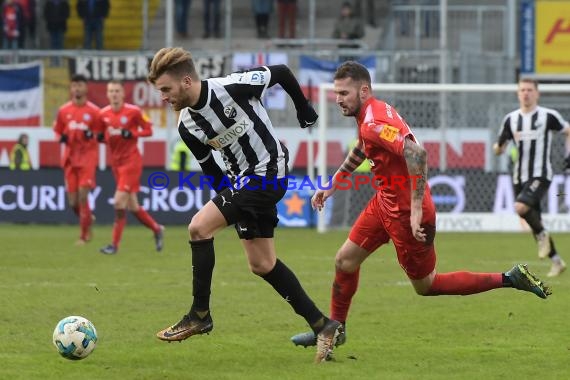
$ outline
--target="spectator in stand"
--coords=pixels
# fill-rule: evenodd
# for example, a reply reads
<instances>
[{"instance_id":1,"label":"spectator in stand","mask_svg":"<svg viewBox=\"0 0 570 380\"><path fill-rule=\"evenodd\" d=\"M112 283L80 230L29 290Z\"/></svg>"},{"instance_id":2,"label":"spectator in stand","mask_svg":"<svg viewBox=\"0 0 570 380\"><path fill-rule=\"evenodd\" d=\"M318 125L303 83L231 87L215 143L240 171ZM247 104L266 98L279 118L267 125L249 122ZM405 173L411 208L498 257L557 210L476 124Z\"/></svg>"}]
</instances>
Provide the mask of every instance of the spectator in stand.
<instances>
[{"instance_id":1,"label":"spectator in stand","mask_svg":"<svg viewBox=\"0 0 570 380\"><path fill-rule=\"evenodd\" d=\"M32 42L32 46L35 46L35 42L36 14L36 0L14 0L19 4L22 9L23 13L24 21L19 38L19 45L22 49L26 47L26 38L28 37Z\"/></svg>"},{"instance_id":2,"label":"spectator in stand","mask_svg":"<svg viewBox=\"0 0 570 380\"><path fill-rule=\"evenodd\" d=\"M50 49L55 50L60 50L64 48L64 39L67 28L67 21L70 15L70 8L68 0L47 0L44 6L44 19L46 23L47 29L50 35Z\"/></svg>"},{"instance_id":3,"label":"spectator in stand","mask_svg":"<svg viewBox=\"0 0 570 380\"><path fill-rule=\"evenodd\" d=\"M279 22L279 38L295 38L296 25L297 5L297 0L277 0L278 4ZM285 28L286 30L286 24L288 25L289 33L288 37L286 37Z\"/></svg>"},{"instance_id":4,"label":"spectator in stand","mask_svg":"<svg viewBox=\"0 0 570 380\"><path fill-rule=\"evenodd\" d=\"M21 48L20 43L20 36L23 32L25 22L22 8L18 3L13 0L5 0L2 9L3 40L2 45L3 49L17 49Z\"/></svg>"},{"instance_id":5,"label":"spectator in stand","mask_svg":"<svg viewBox=\"0 0 570 380\"><path fill-rule=\"evenodd\" d=\"M269 38L268 30L268 26L270 15L273 12L274 2L273 0L252 0L252 4L253 12L255 17L257 32L257 38Z\"/></svg>"},{"instance_id":6,"label":"spectator in stand","mask_svg":"<svg viewBox=\"0 0 570 380\"><path fill-rule=\"evenodd\" d=\"M221 37L220 26L220 0L204 0L204 11L203 15L204 19L204 33L203 38L208 38L212 37L219 38Z\"/></svg>"},{"instance_id":7,"label":"spectator in stand","mask_svg":"<svg viewBox=\"0 0 570 380\"><path fill-rule=\"evenodd\" d=\"M95 43L95 49L99 50L103 50L103 39L104 19L109 16L110 4L109 0L78 0L77 5L77 11L84 24L84 49L92 49L93 39Z\"/></svg>"},{"instance_id":8,"label":"spectator in stand","mask_svg":"<svg viewBox=\"0 0 570 380\"><path fill-rule=\"evenodd\" d=\"M346 0L342 5L339 17L336 22L332 37L336 39L347 40L352 40L361 39L364 35L364 30L362 22L360 19L354 16L353 9L350 3ZM352 43L343 43L338 47L351 48L359 46Z\"/></svg>"},{"instance_id":9,"label":"spectator in stand","mask_svg":"<svg viewBox=\"0 0 570 380\"><path fill-rule=\"evenodd\" d=\"M188 38L187 23L188 25L188 12L191 5L191 0L175 0L175 26L178 39L179 38Z\"/></svg>"}]
</instances>

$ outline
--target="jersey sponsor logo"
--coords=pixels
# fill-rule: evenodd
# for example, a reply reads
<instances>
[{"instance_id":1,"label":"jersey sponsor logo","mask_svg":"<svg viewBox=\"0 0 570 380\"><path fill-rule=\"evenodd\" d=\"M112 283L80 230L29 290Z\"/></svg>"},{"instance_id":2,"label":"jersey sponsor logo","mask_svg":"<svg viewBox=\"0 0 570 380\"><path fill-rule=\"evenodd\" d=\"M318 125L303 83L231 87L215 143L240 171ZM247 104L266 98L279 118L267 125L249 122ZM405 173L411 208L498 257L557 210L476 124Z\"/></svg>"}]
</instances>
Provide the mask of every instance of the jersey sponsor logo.
<instances>
[{"instance_id":1,"label":"jersey sponsor logo","mask_svg":"<svg viewBox=\"0 0 570 380\"><path fill-rule=\"evenodd\" d=\"M74 120L73 120L69 122L68 127L69 130L82 130L84 131L89 129L89 128L86 124L82 122L78 122Z\"/></svg>"},{"instance_id":2,"label":"jersey sponsor logo","mask_svg":"<svg viewBox=\"0 0 570 380\"><path fill-rule=\"evenodd\" d=\"M538 130L532 130L528 131L516 131L514 134L514 140L517 142L522 141L526 141L537 140L542 133Z\"/></svg>"},{"instance_id":3,"label":"jersey sponsor logo","mask_svg":"<svg viewBox=\"0 0 570 380\"><path fill-rule=\"evenodd\" d=\"M208 144L213 148L218 151L230 145L236 141L242 136L247 133L250 128L250 122L247 118L243 118L238 122L228 129L214 138L208 140Z\"/></svg>"},{"instance_id":4,"label":"jersey sponsor logo","mask_svg":"<svg viewBox=\"0 0 570 380\"><path fill-rule=\"evenodd\" d=\"M398 129L387 124L385 124L382 129L379 135L379 137L389 142L394 142L399 132L399 130Z\"/></svg>"},{"instance_id":5,"label":"jersey sponsor logo","mask_svg":"<svg viewBox=\"0 0 570 380\"><path fill-rule=\"evenodd\" d=\"M121 135L123 129L119 128L110 127L107 129L109 136L116 136Z\"/></svg>"},{"instance_id":6,"label":"jersey sponsor logo","mask_svg":"<svg viewBox=\"0 0 570 380\"><path fill-rule=\"evenodd\" d=\"M231 119L233 119L235 118L237 114L237 110L232 106L227 106L224 108L224 112L225 116Z\"/></svg>"}]
</instances>

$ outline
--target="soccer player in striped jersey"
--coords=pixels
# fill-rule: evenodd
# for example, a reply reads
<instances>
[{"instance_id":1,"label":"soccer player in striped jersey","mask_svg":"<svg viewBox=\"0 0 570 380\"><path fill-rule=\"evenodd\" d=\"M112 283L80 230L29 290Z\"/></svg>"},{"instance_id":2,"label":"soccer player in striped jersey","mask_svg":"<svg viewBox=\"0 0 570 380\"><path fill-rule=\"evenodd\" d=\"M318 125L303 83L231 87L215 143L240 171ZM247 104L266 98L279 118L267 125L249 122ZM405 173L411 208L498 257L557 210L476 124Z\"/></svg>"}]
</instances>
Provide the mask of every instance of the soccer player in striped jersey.
<instances>
[{"instance_id":1,"label":"soccer player in striped jersey","mask_svg":"<svg viewBox=\"0 0 570 380\"><path fill-rule=\"evenodd\" d=\"M200 80L190 53L180 48L164 48L157 52L150 65L148 80L160 91L162 99L170 104L175 111L181 111L178 122L179 133L199 163L205 175L209 176L217 195L194 215L188 227L192 257L193 285L193 302L189 312L177 323L159 332L157 338L167 341L180 341L197 334L208 333L214 327L210 313L210 290L215 258L213 241L215 233L233 223L245 250L251 271L265 280L308 322L318 339L315 361L320 362L330 359L336 340L342 332L342 324L324 316L305 292L295 275L276 255L274 240L274 229L278 223L276 205L287 189L288 151L278 139L261 100L266 88L279 84L290 96L295 106L299 123L303 129L316 123L317 115L305 98L295 77L285 65L261 67L219 78ZM226 165L227 175L217 164L212 153L215 149L220 153ZM239 186L235 182L238 177L246 179Z\"/></svg>"},{"instance_id":2,"label":"soccer player in striped jersey","mask_svg":"<svg viewBox=\"0 0 570 380\"><path fill-rule=\"evenodd\" d=\"M139 107L125 102L125 91L121 81L113 80L107 83L107 97L110 103L100 111L99 117L102 132L98 136L99 142L106 141L110 154L110 163L116 183L116 190L114 196L115 219L113 227L112 243L100 249L100 253L109 254L117 253L127 219L126 214L126 208L144 225L153 231L156 250L160 252L163 247L163 233L164 227L156 222L138 202L137 195L140 189L140 178L142 174L142 157L138 148L138 138L152 136L152 123Z\"/></svg>"},{"instance_id":3,"label":"soccer player in striped jersey","mask_svg":"<svg viewBox=\"0 0 570 380\"><path fill-rule=\"evenodd\" d=\"M532 231L538 246L538 256L542 259L549 257L552 262L551 269L546 276L553 277L560 275L566 268L566 264L557 252L552 238L544 227L541 218L541 200L547 192L551 182L553 173L551 162L551 149L552 139L557 137L553 132L561 132L568 137L570 133L570 124L555 110L539 106L538 102L539 96L538 83L535 79L521 78L518 83L518 97L520 108L507 114L504 119L500 131L498 141L494 144L493 149L496 155L502 154L511 140L515 144L517 154L513 169L513 181L516 198L514 206L517 214L527 222Z\"/></svg>"},{"instance_id":4,"label":"soccer player in striped jersey","mask_svg":"<svg viewBox=\"0 0 570 380\"><path fill-rule=\"evenodd\" d=\"M347 239L336 254L336 271L331 293L330 317L345 324L350 304L358 286L360 265L376 250L392 240L396 249L398 262L408 277L416 293L423 296L456 295L469 295L500 288L511 288L531 292L541 298L547 298L551 291L523 265L517 264L508 272L482 273L462 271L437 274L434 241L436 230L436 214L427 179L427 152L418 142L407 123L392 106L373 97L370 76L365 66L353 61L348 61L339 66L334 77L334 89L337 103L343 115L355 117L358 130L359 141L332 178L332 184L314 194L311 201L314 208L321 210L325 202L336 190L339 179L354 171L365 159L369 159L373 173L380 178L386 178L387 182L376 184L377 193L371 199L353 225ZM291 338L294 344L304 346L315 345L316 339L312 332L297 334ZM339 344L347 337L343 334Z\"/></svg>"},{"instance_id":5,"label":"soccer player in striped jersey","mask_svg":"<svg viewBox=\"0 0 570 380\"><path fill-rule=\"evenodd\" d=\"M92 239L92 232L91 228L94 218L88 202L88 194L96 185L96 168L98 160L98 144L94 137L99 131L98 114L100 109L87 98L88 88L86 79L83 75L75 74L71 77L70 88L71 100L60 107L53 125L53 130L59 138L60 143L65 145L61 163L64 173L65 184L69 205L79 218L80 226L80 236L75 245L83 245Z\"/></svg>"}]
</instances>

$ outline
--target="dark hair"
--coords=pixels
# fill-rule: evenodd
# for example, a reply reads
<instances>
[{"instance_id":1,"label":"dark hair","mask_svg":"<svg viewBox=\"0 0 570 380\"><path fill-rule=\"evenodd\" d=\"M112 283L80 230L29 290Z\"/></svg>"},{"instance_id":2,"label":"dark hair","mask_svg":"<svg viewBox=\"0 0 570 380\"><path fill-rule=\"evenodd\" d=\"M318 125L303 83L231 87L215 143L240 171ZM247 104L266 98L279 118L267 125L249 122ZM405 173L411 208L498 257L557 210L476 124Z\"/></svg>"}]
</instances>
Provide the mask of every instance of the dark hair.
<instances>
[{"instance_id":1,"label":"dark hair","mask_svg":"<svg viewBox=\"0 0 570 380\"><path fill-rule=\"evenodd\" d=\"M153 85L159 77L166 73L170 74L177 77L189 76L195 80L199 79L191 54L187 51L180 47L176 47L172 48L163 48L156 53L149 65L149 72L147 76L148 81Z\"/></svg>"},{"instance_id":2,"label":"dark hair","mask_svg":"<svg viewBox=\"0 0 570 380\"><path fill-rule=\"evenodd\" d=\"M538 84L539 82L535 79L528 77L521 77L518 82L521 83L530 83L534 85L535 89L538 89Z\"/></svg>"},{"instance_id":3,"label":"dark hair","mask_svg":"<svg viewBox=\"0 0 570 380\"><path fill-rule=\"evenodd\" d=\"M83 82L87 83L87 79L84 75L80 74L73 74L71 77L71 82Z\"/></svg>"},{"instance_id":4,"label":"dark hair","mask_svg":"<svg viewBox=\"0 0 570 380\"><path fill-rule=\"evenodd\" d=\"M367 68L363 65L355 61L346 61L339 66L335 72L334 79L343 79L350 78L354 81L363 82L369 86L371 86L371 79L370 74Z\"/></svg>"}]
</instances>

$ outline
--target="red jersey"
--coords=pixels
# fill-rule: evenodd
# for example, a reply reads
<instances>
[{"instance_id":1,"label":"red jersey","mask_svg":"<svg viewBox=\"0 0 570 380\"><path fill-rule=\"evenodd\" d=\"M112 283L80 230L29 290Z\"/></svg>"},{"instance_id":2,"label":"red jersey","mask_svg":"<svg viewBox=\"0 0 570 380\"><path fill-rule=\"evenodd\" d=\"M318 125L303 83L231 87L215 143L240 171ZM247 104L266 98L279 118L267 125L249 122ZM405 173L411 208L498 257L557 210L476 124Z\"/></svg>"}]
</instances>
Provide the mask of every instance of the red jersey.
<instances>
[{"instance_id":1,"label":"red jersey","mask_svg":"<svg viewBox=\"0 0 570 380\"><path fill-rule=\"evenodd\" d=\"M60 107L53 126L54 131L59 135L66 134L68 139L65 148L61 163L63 167L69 166L76 167L83 167L98 164L98 144L96 139L96 135L100 130L100 125L98 120L99 108L94 104L88 101L83 105L79 106L70 101ZM93 138L88 139L85 134L87 130L91 130Z\"/></svg>"},{"instance_id":2,"label":"red jersey","mask_svg":"<svg viewBox=\"0 0 570 380\"><path fill-rule=\"evenodd\" d=\"M403 154L404 142L407 137L418 142L405 121L392 106L374 98L372 98L365 102L357 118L357 122L359 126L359 137L363 144L364 153L371 163L371 169L376 176L381 179L382 183L378 184L379 188L377 195L382 208L391 216L396 217L402 211L409 212L411 205L411 191L416 179L409 175L406 162ZM423 202L423 210L435 211L428 184L426 186Z\"/></svg>"},{"instance_id":3,"label":"red jersey","mask_svg":"<svg viewBox=\"0 0 570 380\"><path fill-rule=\"evenodd\" d=\"M111 158L111 165L115 166L119 166L127 164L142 164L142 158L137 143L138 137L152 136L152 124L149 118L143 113L139 107L125 102L119 111L114 111L109 105L100 110L100 118L105 136L105 140L109 149ZM127 130L131 132L132 136L128 138L122 137L122 130Z\"/></svg>"}]
</instances>

